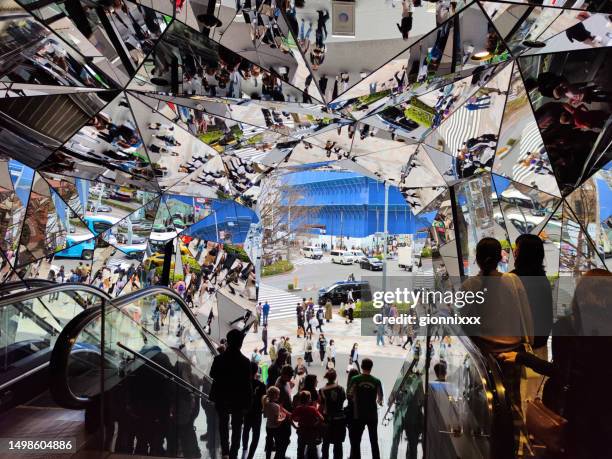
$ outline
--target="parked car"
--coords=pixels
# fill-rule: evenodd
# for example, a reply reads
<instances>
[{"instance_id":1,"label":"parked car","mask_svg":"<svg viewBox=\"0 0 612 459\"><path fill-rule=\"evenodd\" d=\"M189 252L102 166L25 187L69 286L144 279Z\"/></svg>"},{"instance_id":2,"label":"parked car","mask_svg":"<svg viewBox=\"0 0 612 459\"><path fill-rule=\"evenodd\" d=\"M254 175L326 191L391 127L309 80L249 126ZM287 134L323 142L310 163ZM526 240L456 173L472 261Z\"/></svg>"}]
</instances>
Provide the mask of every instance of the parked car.
<instances>
[{"instance_id":1,"label":"parked car","mask_svg":"<svg viewBox=\"0 0 612 459\"><path fill-rule=\"evenodd\" d=\"M144 221L136 222L132 222L132 231L145 232L150 232L153 226L152 222L142 220Z\"/></svg>"},{"instance_id":2,"label":"parked car","mask_svg":"<svg viewBox=\"0 0 612 459\"><path fill-rule=\"evenodd\" d=\"M360 268L369 270L374 271L382 271L383 269L383 262L377 258L373 257L370 257L363 259L359 262L360 266Z\"/></svg>"},{"instance_id":3,"label":"parked car","mask_svg":"<svg viewBox=\"0 0 612 459\"><path fill-rule=\"evenodd\" d=\"M318 304L325 305L329 299L333 305L348 302L348 294L349 290L352 291L353 300L372 301L372 294L368 281L339 281L326 288L319 289Z\"/></svg>"},{"instance_id":4,"label":"parked car","mask_svg":"<svg viewBox=\"0 0 612 459\"><path fill-rule=\"evenodd\" d=\"M112 210L113 210L111 206L101 204L99 205L92 205L90 209L92 213L93 212L101 212L105 213L112 212Z\"/></svg>"},{"instance_id":5,"label":"parked car","mask_svg":"<svg viewBox=\"0 0 612 459\"><path fill-rule=\"evenodd\" d=\"M303 257L306 258L317 259L321 259L323 255L321 248L312 246L303 246L300 251Z\"/></svg>"},{"instance_id":6,"label":"parked car","mask_svg":"<svg viewBox=\"0 0 612 459\"><path fill-rule=\"evenodd\" d=\"M348 250L347 252L353 255L355 264L359 264L362 260L364 260L368 258L361 250Z\"/></svg>"},{"instance_id":7,"label":"parked car","mask_svg":"<svg viewBox=\"0 0 612 459\"><path fill-rule=\"evenodd\" d=\"M348 251L340 250L332 250L330 253L332 263L345 264L353 264L355 258L352 253Z\"/></svg>"},{"instance_id":8,"label":"parked car","mask_svg":"<svg viewBox=\"0 0 612 459\"><path fill-rule=\"evenodd\" d=\"M131 240L131 244L141 244L145 243L147 239L144 237L139 235L133 234ZM128 244L128 235L124 233L118 233L116 236L117 242L123 244Z\"/></svg>"}]
</instances>

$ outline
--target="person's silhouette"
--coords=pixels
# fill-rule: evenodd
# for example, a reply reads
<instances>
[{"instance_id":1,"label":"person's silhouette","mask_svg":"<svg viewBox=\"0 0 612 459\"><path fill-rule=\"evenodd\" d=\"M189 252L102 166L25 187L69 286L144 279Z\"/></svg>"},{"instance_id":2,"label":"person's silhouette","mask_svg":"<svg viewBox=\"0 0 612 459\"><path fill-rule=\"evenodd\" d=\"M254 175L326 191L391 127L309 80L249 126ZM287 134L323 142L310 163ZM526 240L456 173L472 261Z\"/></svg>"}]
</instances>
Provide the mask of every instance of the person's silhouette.
<instances>
[{"instance_id":1,"label":"person's silhouette","mask_svg":"<svg viewBox=\"0 0 612 459\"><path fill-rule=\"evenodd\" d=\"M243 420L247 409L251 406L252 391L250 362L240 351L245 334L241 331L233 328L227 334L227 348L223 353L215 357L211 366L210 375L213 380L211 389L210 398L214 403L219 417L219 427L222 456L237 459L240 444ZM232 434L231 445L229 440L229 427L230 417Z\"/></svg>"}]
</instances>

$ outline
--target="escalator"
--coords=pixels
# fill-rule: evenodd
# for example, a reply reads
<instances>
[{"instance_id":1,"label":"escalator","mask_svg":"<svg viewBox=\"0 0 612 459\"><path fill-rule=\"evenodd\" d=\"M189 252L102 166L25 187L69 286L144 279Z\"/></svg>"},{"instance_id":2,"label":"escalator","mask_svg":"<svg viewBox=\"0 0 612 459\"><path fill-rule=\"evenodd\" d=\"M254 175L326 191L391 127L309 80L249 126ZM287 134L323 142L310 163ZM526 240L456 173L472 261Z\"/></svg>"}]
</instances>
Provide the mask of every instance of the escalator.
<instances>
[{"instance_id":1,"label":"escalator","mask_svg":"<svg viewBox=\"0 0 612 459\"><path fill-rule=\"evenodd\" d=\"M453 327L445 325L439 327L434 336L428 336L423 345L423 352L415 355L405 363L388 398L388 408L384 423L390 431L391 445L390 457L443 459L453 457L488 458L495 459L514 458L514 441L512 415L509 403L502 383L501 372L496 362L482 354L469 337L463 336ZM451 340L443 344L441 336L449 336ZM424 351L431 345L430 352Z\"/></svg>"},{"instance_id":2,"label":"escalator","mask_svg":"<svg viewBox=\"0 0 612 459\"><path fill-rule=\"evenodd\" d=\"M47 338L45 349L47 371L44 378L38 378L46 389L32 399L4 412L0 424L0 436L15 439L31 437L33 432L44 438L71 438L77 451L104 452L180 457L214 456L218 448L214 411L207 397L211 382L207 375L216 351L191 311L174 291L161 287L152 287L111 300L102 296L92 299L98 290L81 285L63 284L37 288L0 297L0 305L25 305L48 300L61 289L60 293L86 302L87 308L82 308L65 323L53 309L44 316L53 327L39 332ZM155 308L162 305L169 313L158 321L153 320ZM36 311L40 319L43 315L39 307Z\"/></svg>"},{"instance_id":3,"label":"escalator","mask_svg":"<svg viewBox=\"0 0 612 459\"><path fill-rule=\"evenodd\" d=\"M29 280L5 283L0 290L0 413L29 400L47 389L46 383L49 372L49 361L53 347L63 328L87 307L98 307L109 298L105 293L86 285L78 284L57 284L47 281L33 279Z\"/></svg>"},{"instance_id":4,"label":"escalator","mask_svg":"<svg viewBox=\"0 0 612 459\"><path fill-rule=\"evenodd\" d=\"M30 398L15 404L0 417L0 438L45 438L72 439L75 450L83 453L169 457L219 457L219 443L216 413L208 398L211 382L208 376L216 350L193 313L173 290L154 286L111 300L94 288L82 285L39 283L24 291L22 284L6 284L0 294L0 308L11 308L20 320L16 333L7 335L6 312L2 320L3 339L17 344L37 339L45 343L28 357L16 361L6 349L3 353L5 368L20 368L25 375L30 367L39 383L38 391L30 392ZM468 337L461 336L449 325L432 332L404 365L390 395L381 437L389 441L382 449L387 457L426 458L464 457L501 459L512 456L514 438L511 415L497 363L484 356ZM444 360L447 377L439 378L433 368ZM158 319L154 311L163 305L168 314ZM451 336L452 345L443 345L438 336ZM56 306L53 300L59 292L60 299ZM26 379L15 372L18 382ZM432 342L432 351L425 351Z\"/></svg>"}]
</instances>

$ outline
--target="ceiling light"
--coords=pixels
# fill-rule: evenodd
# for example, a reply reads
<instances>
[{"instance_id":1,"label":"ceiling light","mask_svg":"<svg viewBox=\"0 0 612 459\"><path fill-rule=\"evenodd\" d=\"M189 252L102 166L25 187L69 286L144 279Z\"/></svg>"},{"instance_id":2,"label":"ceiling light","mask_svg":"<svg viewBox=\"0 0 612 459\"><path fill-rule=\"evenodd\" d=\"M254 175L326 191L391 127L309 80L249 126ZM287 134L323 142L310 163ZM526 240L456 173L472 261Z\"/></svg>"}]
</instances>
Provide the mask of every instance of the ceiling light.
<instances>
[{"instance_id":1,"label":"ceiling light","mask_svg":"<svg viewBox=\"0 0 612 459\"><path fill-rule=\"evenodd\" d=\"M488 51L486 50L482 50L472 55L471 59L473 60L480 61L488 59L493 55Z\"/></svg>"}]
</instances>

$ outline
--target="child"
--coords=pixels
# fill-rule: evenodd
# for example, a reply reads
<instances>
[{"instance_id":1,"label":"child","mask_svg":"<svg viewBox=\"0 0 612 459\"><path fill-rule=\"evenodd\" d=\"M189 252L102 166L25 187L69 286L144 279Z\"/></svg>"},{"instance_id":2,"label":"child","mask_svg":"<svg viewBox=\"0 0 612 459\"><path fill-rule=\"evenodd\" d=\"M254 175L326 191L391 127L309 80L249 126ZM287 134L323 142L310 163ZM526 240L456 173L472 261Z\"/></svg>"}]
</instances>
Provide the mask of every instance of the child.
<instances>
[{"instance_id":1,"label":"child","mask_svg":"<svg viewBox=\"0 0 612 459\"><path fill-rule=\"evenodd\" d=\"M298 394L298 404L292 413L291 418L294 423L297 423L298 447L297 457L317 457L316 449L320 434L320 428L322 424L323 418L315 406L311 404L311 393L305 390Z\"/></svg>"},{"instance_id":2,"label":"child","mask_svg":"<svg viewBox=\"0 0 612 459\"><path fill-rule=\"evenodd\" d=\"M265 447L266 459L270 459L274 448L274 445L278 443L278 434L279 428L286 418L288 413L278 402L280 394L280 390L276 386L272 386L267 389L266 395L262 399L263 412L266 419L266 436Z\"/></svg>"}]
</instances>

